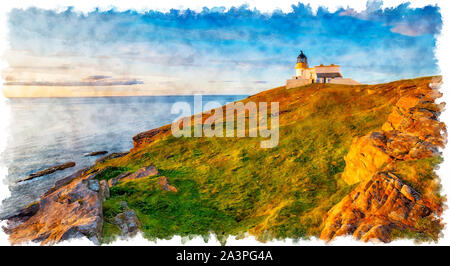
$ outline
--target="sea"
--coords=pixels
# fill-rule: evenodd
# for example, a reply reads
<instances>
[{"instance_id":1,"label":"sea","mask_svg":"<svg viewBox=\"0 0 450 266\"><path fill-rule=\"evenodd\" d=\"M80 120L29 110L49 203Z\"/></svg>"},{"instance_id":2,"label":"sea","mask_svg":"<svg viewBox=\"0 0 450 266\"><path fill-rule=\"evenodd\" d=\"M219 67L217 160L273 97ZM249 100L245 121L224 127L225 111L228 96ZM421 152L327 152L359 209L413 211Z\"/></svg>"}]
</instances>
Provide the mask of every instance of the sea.
<instances>
[{"instance_id":1,"label":"sea","mask_svg":"<svg viewBox=\"0 0 450 266\"><path fill-rule=\"evenodd\" d=\"M7 134L7 142L5 150L0 155L0 164L8 169L7 176L0 180L2 186L8 186L11 195L2 201L0 205L0 218L4 218L18 213L21 209L38 200L40 196L53 186L56 181L65 177L80 169L93 165L98 156L86 157L87 153L106 150L110 153L129 151L133 146L132 137L138 133L168 124L174 121L180 115L171 113L173 105L178 102L185 102L189 104L193 113L194 96L188 96L149 96L115 97L69 98L11 98L7 100L7 106L10 110L10 116ZM41 170L73 160L77 166L27 181L16 183L16 181ZM215 101L222 105L245 98L248 95L208 95L202 97L203 106L210 101Z\"/></svg>"}]
</instances>

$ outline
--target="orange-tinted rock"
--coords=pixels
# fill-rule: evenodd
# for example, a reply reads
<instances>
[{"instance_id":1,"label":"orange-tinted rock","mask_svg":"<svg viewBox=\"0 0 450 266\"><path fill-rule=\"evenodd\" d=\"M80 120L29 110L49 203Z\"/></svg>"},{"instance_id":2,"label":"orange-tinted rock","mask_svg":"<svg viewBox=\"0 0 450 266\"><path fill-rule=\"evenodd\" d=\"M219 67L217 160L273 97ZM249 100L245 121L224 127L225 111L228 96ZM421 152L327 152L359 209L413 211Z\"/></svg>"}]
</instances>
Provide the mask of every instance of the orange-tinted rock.
<instances>
[{"instance_id":1,"label":"orange-tinted rock","mask_svg":"<svg viewBox=\"0 0 450 266\"><path fill-rule=\"evenodd\" d=\"M141 168L135 172L131 174L125 176L117 180L122 182L127 181L139 179L145 177L158 175L158 171L155 166L151 165L146 167Z\"/></svg>"},{"instance_id":2,"label":"orange-tinted rock","mask_svg":"<svg viewBox=\"0 0 450 266\"><path fill-rule=\"evenodd\" d=\"M155 140L161 137L170 133L170 127L169 125L159 128L152 129L138 134L133 137L133 147L132 151L139 149L141 147L151 143Z\"/></svg>"},{"instance_id":3,"label":"orange-tinted rock","mask_svg":"<svg viewBox=\"0 0 450 266\"><path fill-rule=\"evenodd\" d=\"M35 202L23 209L17 214L10 217L7 217L6 226L1 227L6 233L10 234L12 230L12 229L25 222L30 218L37 213L40 207L39 206L39 202Z\"/></svg>"},{"instance_id":4,"label":"orange-tinted rock","mask_svg":"<svg viewBox=\"0 0 450 266\"><path fill-rule=\"evenodd\" d=\"M443 147L446 141L445 130L445 124L437 120L437 112L441 109L438 105L434 103L434 96L429 95L433 93L429 90L428 94L420 94L412 96L405 96L400 98L386 122L382 127L382 130L387 131L399 131L405 134L417 137L421 140L431 143L438 146Z\"/></svg>"},{"instance_id":5,"label":"orange-tinted rock","mask_svg":"<svg viewBox=\"0 0 450 266\"><path fill-rule=\"evenodd\" d=\"M380 167L392 160L390 156L384 151L383 146L386 142L385 135L375 132L358 138L355 138L348 153L345 157L346 166L341 178L348 184L354 184L363 180L369 179Z\"/></svg>"},{"instance_id":6,"label":"orange-tinted rock","mask_svg":"<svg viewBox=\"0 0 450 266\"><path fill-rule=\"evenodd\" d=\"M439 151L432 144L422 140L416 136L399 132L400 131L390 131L384 133L387 139L386 144L384 148L387 154L393 158L400 160L417 159L428 157L434 155Z\"/></svg>"},{"instance_id":7,"label":"orange-tinted rock","mask_svg":"<svg viewBox=\"0 0 450 266\"><path fill-rule=\"evenodd\" d=\"M14 244L31 241L41 242L43 245L55 243L63 240L85 236L97 244L101 235L102 225L102 193L98 180L94 180L95 174L88 174L71 180L59 187L53 189L41 197L39 204L39 210L32 216L24 222L17 226L9 230L11 243Z\"/></svg>"},{"instance_id":8,"label":"orange-tinted rock","mask_svg":"<svg viewBox=\"0 0 450 266\"><path fill-rule=\"evenodd\" d=\"M377 240L384 242L390 242L389 232L398 225L413 227L416 219L430 215L430 210L419 201L419 194L408 186L402 183L400 179L389 173L380 172L370 179L360 184L348 195L328 212L320 238L326 240L330 240L338 236L345 235L352 235L356 238L364 241Z\"/></svg>"},{"instance_id":9,"label":"orange-tinted rock","mask_svg":"<svg viewBox=\"0 0 450 266\"><path fill-rule=\"evenodd\" d=\"M169 184L168 180L165 176L161 176L158 181L158 183L161 187L163 190L167 191L178 192L176 188L176 187L173 186Z\"/></svg>"},{"instance_id":10,"label":"orange-tinted rock","mask_svg":"<svg viewBox=\"0 0 450 266\"><path fill-rule=\"evenodd\" d=\"M412 95L408 95L400 98L397 102L396 106L402 110L404 112L408 111L411 108L417 105L420 101L419 97L417 97Z\"/></svg>"}]
</instances>

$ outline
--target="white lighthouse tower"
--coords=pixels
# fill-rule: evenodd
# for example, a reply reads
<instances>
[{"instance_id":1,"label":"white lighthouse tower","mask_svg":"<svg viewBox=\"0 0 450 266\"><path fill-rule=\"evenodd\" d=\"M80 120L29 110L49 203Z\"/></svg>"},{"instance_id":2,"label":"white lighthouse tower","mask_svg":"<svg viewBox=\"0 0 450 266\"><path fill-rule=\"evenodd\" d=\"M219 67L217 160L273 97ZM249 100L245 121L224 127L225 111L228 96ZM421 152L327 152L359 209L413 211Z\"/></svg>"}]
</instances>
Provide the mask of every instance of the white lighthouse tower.
<instances>
[{"instance_id":1,"label":"white lighthouse tower","mask_svg":"<svg viewBox=\"0 0 450 266\"><path fill-rule=\"evenodd\" d=\"M340 66L332 64L328 65L320 65L315 67L309 68L308 63L308 59L306 55L301 51L297 58L297 63L295 69L295 76L292 77L292 79L287 80L286 87L287 89L302 86L313 83L330 83L339 84L354 85L361 84L351 79L347 78L343 78L340 72Z\"/></svg>"}]
</instances>

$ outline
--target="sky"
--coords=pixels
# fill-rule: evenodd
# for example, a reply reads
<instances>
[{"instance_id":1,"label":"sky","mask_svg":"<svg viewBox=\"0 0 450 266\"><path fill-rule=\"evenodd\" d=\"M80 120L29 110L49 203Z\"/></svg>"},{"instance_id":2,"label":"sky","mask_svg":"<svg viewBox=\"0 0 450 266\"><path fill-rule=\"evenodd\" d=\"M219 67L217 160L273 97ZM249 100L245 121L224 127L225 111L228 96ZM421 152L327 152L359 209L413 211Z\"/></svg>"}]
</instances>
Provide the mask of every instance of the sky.
<instances>
[{"instance_id":1,"label":"sky","mask_svg":"<svg viewBox=\"0 0 450 266\"><path fill-rule=\"evenodd\" d=\"M270 12L263 12L245 5L230 8L212 7L197 11L186 9L174 9L163 11L149 9L144 12L131 10L95 10L85 13L78 12L72 8L54 10L34 8L12 9L7 17L9 47L2 56L9 66L2 71L4 95L8 97L45 97L100 96L201 94L251 94L282 85L295 74L296 58L301 49L307 55L310 66L333 63L340 65L342 75L363 83L372 84L407 78L441 74L433 51L443 23L438 6L413 7L406 3L391 7L383 7L381 1L368 1L365 10L358 11L348 7L331 11L322 6L317 9L301 3L294 4L289 11L274 10Z\"/></svg>"}]
</instances>

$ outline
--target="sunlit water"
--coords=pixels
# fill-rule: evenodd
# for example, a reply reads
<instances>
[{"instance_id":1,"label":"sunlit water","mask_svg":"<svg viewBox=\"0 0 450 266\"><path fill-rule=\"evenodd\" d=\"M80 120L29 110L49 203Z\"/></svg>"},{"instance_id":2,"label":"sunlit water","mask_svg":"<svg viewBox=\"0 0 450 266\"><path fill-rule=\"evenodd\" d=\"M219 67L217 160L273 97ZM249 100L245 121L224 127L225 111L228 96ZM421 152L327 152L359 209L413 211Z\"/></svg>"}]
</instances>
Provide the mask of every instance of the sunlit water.
<instances>
[{"instance_id":1,"label":"sunlit water","mask_svg":"<svg viewBox=\"0 0 450 266\"><path fill-rule=\"evenodd\" d=\"M0 158L1 164L8 168L8 176L1 181L10 187L11 196L2 202L0 209L0 217L12 215L29 204L37 200L58 180L82 168L92 165L98 157L84 157L86 153L103 150L114 152L128 151L132 146L132 137L138 133L170 123L179 115L170 113L172 106L175 102L184 101L193 105L193 96L147 96L145 97L115 97L93 98L29 98L11 99L8 103L11 109L11 115L8 136L7 146ZM76 166L28 181L15 184L15 181L36 172L61 163L75 161ZM209 101L215 101L224 104L245 98L242 94L234 96L203 96L203 104Z\"/></svg>"}]
</instances>

